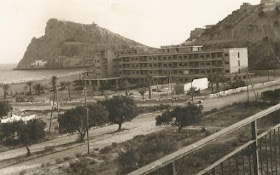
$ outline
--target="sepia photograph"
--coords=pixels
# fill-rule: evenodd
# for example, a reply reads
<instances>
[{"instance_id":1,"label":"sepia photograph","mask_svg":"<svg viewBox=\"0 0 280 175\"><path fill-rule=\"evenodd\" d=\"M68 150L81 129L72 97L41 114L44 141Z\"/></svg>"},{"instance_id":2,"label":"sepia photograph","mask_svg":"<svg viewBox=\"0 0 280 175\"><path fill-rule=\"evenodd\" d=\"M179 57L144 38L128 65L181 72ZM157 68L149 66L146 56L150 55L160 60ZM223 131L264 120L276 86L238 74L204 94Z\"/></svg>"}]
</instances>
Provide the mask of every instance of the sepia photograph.
<instances>
[{"instance_id":1,"label":"sepia photograph","mask_svg":"<svg viewBox=\"0 0 280 175\"><path fill-rule=\"evenodd\" d=\"M240 175L280 175L280 0L39 0L0 0L0 171L0 175Z\"/></svg>"}]
</instances>

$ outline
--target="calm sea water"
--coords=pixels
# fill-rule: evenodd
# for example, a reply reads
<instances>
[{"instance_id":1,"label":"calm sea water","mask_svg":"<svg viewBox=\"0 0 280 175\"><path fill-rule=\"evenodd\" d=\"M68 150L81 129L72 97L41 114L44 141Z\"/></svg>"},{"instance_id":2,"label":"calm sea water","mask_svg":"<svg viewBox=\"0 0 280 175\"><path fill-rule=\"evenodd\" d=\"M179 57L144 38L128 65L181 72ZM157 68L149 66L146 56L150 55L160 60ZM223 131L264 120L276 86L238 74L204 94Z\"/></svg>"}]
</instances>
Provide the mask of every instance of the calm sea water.
<instances>
[{"instance_id":1,"label":"calm sea water","mask_svg":"<svg viewBox=\"0 0 280 175\"><path fill-rule=\"evenodd\" d=\"M76 75L84 71L86 69L78 69L58 70L12 70L18 65L14 64L0 64L0 83L12 83L25 82L31 80L35 80L48 79L52 77L53 76L61 77L71 75Z\"/></svg>"}]
</instances>

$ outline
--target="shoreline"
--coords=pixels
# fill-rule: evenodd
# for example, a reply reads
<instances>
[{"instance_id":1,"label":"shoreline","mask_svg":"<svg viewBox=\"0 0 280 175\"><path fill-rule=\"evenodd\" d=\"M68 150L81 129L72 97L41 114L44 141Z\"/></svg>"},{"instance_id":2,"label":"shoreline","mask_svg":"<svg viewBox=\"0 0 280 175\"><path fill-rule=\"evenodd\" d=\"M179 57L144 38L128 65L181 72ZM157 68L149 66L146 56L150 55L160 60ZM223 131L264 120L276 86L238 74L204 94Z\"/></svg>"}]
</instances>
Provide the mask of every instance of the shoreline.
<instances>
[{"instance_id":1,"label":"shoreline","mask_svg":"<svg viewBox=\"0 0 280 175\"><path fill-rule=\"evenodd\" d=\"M48 87L46 88L51 88L51 78L37 78L39 79L29 80L23 80L19 82L12 82L8 83L6 83L10 85L10 87L8 91L6 91L10 94L15 94L15 93L19 94L26 93L30 90L29 89L26 84L28 81L32 81L33 83L33 85L37 83L41 83L42 85ZM59 84L60 81L74 81L79 79L79 74L74 74L70 75L58 76L57 75L58 79L57 83ZM3 89L0 89L0 98L3 98L4 92L3 94ZM33 88L32 86L32 91L34 91Z\"/></svg>"}]
</instances>

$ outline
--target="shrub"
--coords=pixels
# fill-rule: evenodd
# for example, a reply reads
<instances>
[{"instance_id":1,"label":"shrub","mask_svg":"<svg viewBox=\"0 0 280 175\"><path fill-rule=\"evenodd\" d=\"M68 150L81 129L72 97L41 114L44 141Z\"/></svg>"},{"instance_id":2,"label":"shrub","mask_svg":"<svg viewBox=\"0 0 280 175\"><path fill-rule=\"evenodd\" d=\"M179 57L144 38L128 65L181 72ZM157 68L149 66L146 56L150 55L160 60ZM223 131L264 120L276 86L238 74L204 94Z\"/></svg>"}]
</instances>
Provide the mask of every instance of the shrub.
<instances>
[{"instance_id":1,"label":"shrub","mask_svg":"<svg viewBox=\"0 0 280 175\"><path fill-rule=\"evenodd\" d=\"M165 155L169 154L177 149L177 144L173 143L175 142L169 138L165 135L152 135L152 136L145 138L140 138L138 142L134 142L134 143L138 143L138 145L133 144L133 146L129 144L125 146L124 151L120 153L118 159L119 169L117 173L118 174L126 174L147 164L164 156Z\"/></svg>"},{"instance_id":2,"label":"shrub","mask_svg":"<svg viewBox=\"0 0 280 175\"><path fill-rule=\"evenodd\" d=\"M74 174L79 175L97 175L97 174L94 170L94 168L90 166L90 161L89 161L86 159L82 159L82 160L72 163L71 163L69 168L71 169Z\"/></svg>"},{"instance_id":3,"label":"shrub","mask_svg":"<svg viewBox=\"0 0 280 175\"><path fill-rule=\"evenodd\" d=\"M258 16L262 18L265 17L265 12L264 11L260 11L258 14Z\"/></svg>"},{"instance_id":4,"label":"shrub","mask_svg":"<svg viewBox=\"0 0 280 175\"><path fill-rule=\"evenodd\" d=\"M82 154L81 153L77 153L74 155L78 158L82 156Z\"/></svg>"},{"instance_id":5,"label":"shrub","mask_svg":"<svg viewBox=\"0 0 280 175\"><path fill-rule=\"evenodd\" d=\"M64 162L63 161L61 158L58 158L55 160L56 164L60 164Z\"/></svg>"},{"instance_id":6,"label":"shrub","mask_svg":"<svg viewBox=\"0 0 280 175\"><path fill-rule=\"evenodd\" d=\"M71 159L70 157L64 157L64 161L67 161Z\"/></svg>"},{"instance_id":7,"label":"shrub","mask_svg":"<svg viewBox=\"0 0 280 175\"><path fill-rule=\"evenodd\" d=\"M101 154L105 154L109 153L112 149L112 146L107 146L102 149L100 151Z\"/></svg>"}]
</instances>

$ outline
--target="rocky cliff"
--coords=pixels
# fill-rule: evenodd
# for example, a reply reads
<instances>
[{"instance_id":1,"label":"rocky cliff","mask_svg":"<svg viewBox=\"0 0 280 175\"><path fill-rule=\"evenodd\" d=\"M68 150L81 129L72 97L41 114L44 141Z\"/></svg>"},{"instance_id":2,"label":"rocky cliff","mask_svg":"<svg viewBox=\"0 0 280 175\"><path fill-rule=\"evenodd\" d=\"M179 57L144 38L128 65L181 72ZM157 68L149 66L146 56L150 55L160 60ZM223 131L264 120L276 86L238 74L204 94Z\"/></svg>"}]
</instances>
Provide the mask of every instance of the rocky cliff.
<instances>
[{"instance_id":1,"label":"rocky cliff","mask_svg":"<svg viewBox=\"0 0 280 175\"><path fill-rule=\"evenodd\" d=\"M249 53L249 69L271 69L280 68L280 63L278 57L280 54L280 10L276 9L272 11L266 12L263 11L263 5L258 5L254 6L249 4L243 4L240 9L233 12L224 19L210 29L206 29L204 33L191 44L196 44L203 45L207 48L242 47L248 47Z\"/></svg>"},{"instance_id":2,"label":"rocky cliff","mask_svg":"<svg viewBox=\"0 0 280 175\"><path fill-rule=\"evenodd\" d=\"M100 27L94 23L88 25L54 19L50 19L47 23L45 30L45 35L39 38L33 38L26 51L23 58L18 65L17 69L47 68L59 68L67 66L62 64L64 59L70 60L71 66L68 67L74 67L85 66L83 59L88 58L93 58L98 51L106 50L111 49L116 49L136 47L145 47L141 44L123 37L117 34L113 33L106 29Z\"/></svg>"}]
</instances>

